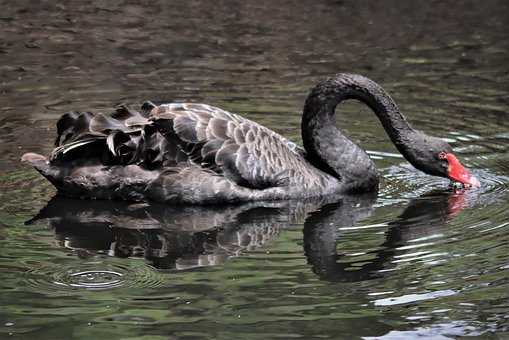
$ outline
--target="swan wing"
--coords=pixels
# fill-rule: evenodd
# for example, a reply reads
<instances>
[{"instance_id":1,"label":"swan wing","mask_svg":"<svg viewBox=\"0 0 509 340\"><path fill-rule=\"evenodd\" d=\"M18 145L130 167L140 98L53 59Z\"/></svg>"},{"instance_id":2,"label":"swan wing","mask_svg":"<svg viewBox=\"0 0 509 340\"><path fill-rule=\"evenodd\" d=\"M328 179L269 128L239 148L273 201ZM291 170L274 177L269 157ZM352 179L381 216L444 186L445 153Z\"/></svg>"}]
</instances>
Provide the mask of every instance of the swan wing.
<instances>
[{"instance_id":1,"label":"swan wing","mask_svg":"<svg viewBox=\"0 0 509 340\"><path fill-rule=\"evenodd\" d=\"M83 112L73 112L63 115L57 123L57 132L56 147L49 158L51 162L61 161L65 163L78 159L84 160L88 163L97 163L107 165L124 165L137 164L149 169L163 169L169 167L181 167L198 166L228 179L241 186L254 189L261 189L286 185L296 173L306 169L303 149L275 132L250 120L215 107L203 104L177 103L157 105L147 101L138 112L125 106L120 106L111 114Z\"/></svg>"},{"instance_id":2,"label":"swan wing","mask_svg":"<svg viewBox=\"0 0 509 340\"><path fill-rule=\"evenodd\" d=\"M158 131L165 137L169 144L175 144L187 155L190 162L203 168L209 169L229 179L242 186L257 189L286 185L295 172L304 162L303 151L297 145L271 130L250 120L215 107L202 104L172 103L158 106L153 108L149 117Z\"/></svg>"}]
</instances>

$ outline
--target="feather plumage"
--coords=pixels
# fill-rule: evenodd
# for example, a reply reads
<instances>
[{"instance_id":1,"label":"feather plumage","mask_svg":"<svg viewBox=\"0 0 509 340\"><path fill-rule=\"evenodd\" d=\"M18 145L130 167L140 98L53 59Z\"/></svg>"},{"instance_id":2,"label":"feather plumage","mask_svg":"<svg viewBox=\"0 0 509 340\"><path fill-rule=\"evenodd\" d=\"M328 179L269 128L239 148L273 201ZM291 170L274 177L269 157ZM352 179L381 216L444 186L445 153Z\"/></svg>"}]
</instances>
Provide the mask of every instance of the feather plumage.
<instances>
[{"instance_id":1,"label":"feather plumage","mask_svg":"<svg viewBox=\"0 0 509 340\"><path fill-rule=\"evenodd\" d=\"M73 182L67 186L82 188L82 180L86 183L88 176L93 176L90 169L101 169L101 177L107 178L108 168L98 168L94 166L138 166L149 171L158 171L160 180L154 182L153 175L145 175L154 183L147 183L144 195L160 200L165 196L167 201L190 201L197 203L217 199L219 191L229 188L233 192L222 195L224 200L235 200L242 196L244 200L250 200L253 195L271 199L275 195L291 197L292 193L285 188L313 175L313 168L306 163L303 150L282 136L250 120L209 105L178 103L156 105L147 101L139 111L120 105L112 114L71 112L62 116L57 124L58 136L56 141L57 147L51 154L49 166L77 166L75 173L82 177L69 177L64 181ZM129 181L116 175L107 186L123 193ZM99 189L93 197L116 197ZM321 184L320 174L317 182L305 181L304 186ZM188 192L189 197L182 193L172 193L172 191ZM79 169L88 163L89 170ZM52 175L68 173L56 171ZM74 189L74 193L86 189ZM54 179L53 184L62 182ZM112 174L121 170L111 170Z\"/></svg>"}]
</instances>

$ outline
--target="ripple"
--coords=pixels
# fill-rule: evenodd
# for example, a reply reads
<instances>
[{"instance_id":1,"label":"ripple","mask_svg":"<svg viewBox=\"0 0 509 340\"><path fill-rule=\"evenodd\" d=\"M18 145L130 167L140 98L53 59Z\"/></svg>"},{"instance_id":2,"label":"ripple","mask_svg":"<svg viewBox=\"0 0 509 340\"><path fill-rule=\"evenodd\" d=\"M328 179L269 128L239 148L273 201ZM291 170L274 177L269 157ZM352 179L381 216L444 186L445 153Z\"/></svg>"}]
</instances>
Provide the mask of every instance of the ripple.
<instances>
[{"instance_id":1,"label":"ripple","mask_svg":"<svg viewBox=\"0 0 509 340\"><path fill-rule=\"evenodd\" d=\"M151 288L161 286L163 282L162 275L149 267L145 265L129 267L120 265L106 264L99 262L78 265L71 268L63 267L55 265L50 265L32 269L25 273L26 282L31 286L41 289L46 292L66 290L84 289L89 290L103 290L124 287L136 287Z\"/></svg>"},{"instance_id":2,"label":"ripple","mask_svg":"<svg viewBox=\"0 0 509 340\"><path fill-rule=\"evenodd\" d=\"M452 290L444 290L442 291L438 291L425 293L413 294L409 294L395 297L391 297L380 299L375 300L374 303L375 306L391 306L395 305L413 303L426 300L435 299L441 297L445 297L455 295L458 293Z\"/></svg>"},{"instance_id":3,"label":"ripple","mask_svg":"<svg viewBox=\"0 0 509 340\"><path fill-rule=\"evenodd\" d=\"M382 170L384 177L384 186L381 188L379 196L383 201L388 202L400 199L410 199L421 195L431 190L436 189L453 190L450 185L452 183L447 179L433 176L429 176L418 171L408 164L401 164L392 166ZM471 168L472 174L481 182L481 187L463 191L471 198L474 196L480 198L480 202L488 202L508 192L509 184L509 176L498 175L488 170Z\"/></svg>"},{"instance_id":4,"label":"ripple","mask_svg":"<svg viewBox=\"0 0 509 340\"><path fill-rule=\"evenodd\" d=\"M433 339L441 339L446 340L452 337L473 336L477 336L483 333L477 330L477 328L470 325L466 322L459 322L455 321L453 322L433 324L431 326L423 327L418 327L414 330L393 330L381 336L373 337L364 337L365 340L400 340L416 338L432 340ZM428 316L416 316L412 317L408 317L407 320L427 320L431 318Z\"/></svg>"},{"instance_id":5,"label":"ripple","mask_svg":"<svg viewBox=\"0 0 509 340\"><path fill-rule=\"evenodd\" d=\"M123 281L122 279L124 275L120 273L112 271L100 270L96 270L94 271L86 271L69 274L67 277L62 277L60 281L55 283L67 285L74 287L96 289L105 289L114 287L122 285ZM63 283L65 280L69 280L69 282Z\"/></svg>"},{"instance_id":6,"label":"ripple","mask_svg":"<svg viewBox=\"0 0 509 340\"><path fill-rule=\"evenodd\" d=\"M447 188L449 183L447 179L426 175L418 171L408 164L404 163L403 164L391 166L382 170L384 177L384 185L380 191L379 197L383 199L391 199L400 198L407 199L417 197L434 188Z\"/></svg>"}]
</instances>

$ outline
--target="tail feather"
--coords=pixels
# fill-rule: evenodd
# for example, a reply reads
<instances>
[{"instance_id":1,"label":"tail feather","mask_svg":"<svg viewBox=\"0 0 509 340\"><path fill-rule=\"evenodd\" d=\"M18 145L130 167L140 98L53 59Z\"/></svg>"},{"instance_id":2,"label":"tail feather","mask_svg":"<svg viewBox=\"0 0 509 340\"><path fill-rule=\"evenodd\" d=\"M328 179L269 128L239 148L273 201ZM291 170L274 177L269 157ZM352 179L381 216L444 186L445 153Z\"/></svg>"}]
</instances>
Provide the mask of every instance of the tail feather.
<instances>
[{"instance_id":1,"label":"tail feather","mask_svg":"<svg viewBox=\"0 0 509 340\"><path fill-rule=\"evenodd\" d=\"M31 165L39 171L43 171L47 169L49 167L49 163L47 157L44 156L36 153L25 153L21 158L21 162L27 163Z\"/></svg>"},{"instance_id":2,"label":"tail feather","mask_svg":"<svg viewBox=\"0 0 509 340\"><path fill-rule=\"evenodd\" d=\"M21 162L27 163L34 167L38 172L54 185L57 186L58 182L61 177L61 169L57 167L51 165L47 157L39 154L33 153L26 153L21 157Z\"/></svg>"}]
</instances>

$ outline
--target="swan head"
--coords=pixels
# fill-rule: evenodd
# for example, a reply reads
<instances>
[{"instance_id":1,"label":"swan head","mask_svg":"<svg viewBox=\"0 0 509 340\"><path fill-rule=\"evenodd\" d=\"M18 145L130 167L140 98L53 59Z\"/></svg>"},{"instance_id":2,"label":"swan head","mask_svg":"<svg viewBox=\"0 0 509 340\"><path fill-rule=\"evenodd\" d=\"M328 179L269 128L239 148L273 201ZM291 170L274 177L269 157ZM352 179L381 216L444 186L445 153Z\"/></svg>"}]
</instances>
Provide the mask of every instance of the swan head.
<instances>
[{"instance_id":1,"label":"swan head","mask_svg":"<svg viewBox=\"0 0 509 340\"><path fill-rule=\"evenodd\" d=\"M452 181L461 183L466 186L473 187L480 187L478 179L471 174L461 163L455 155L450 145L444 140L417 132L411 139L410 148L404 153L406 157L414 167L430 175L448 178Z\"/></svg>"}]
</instances>

